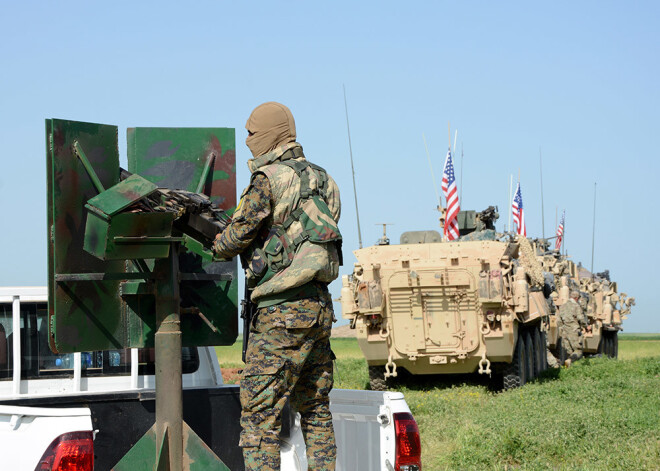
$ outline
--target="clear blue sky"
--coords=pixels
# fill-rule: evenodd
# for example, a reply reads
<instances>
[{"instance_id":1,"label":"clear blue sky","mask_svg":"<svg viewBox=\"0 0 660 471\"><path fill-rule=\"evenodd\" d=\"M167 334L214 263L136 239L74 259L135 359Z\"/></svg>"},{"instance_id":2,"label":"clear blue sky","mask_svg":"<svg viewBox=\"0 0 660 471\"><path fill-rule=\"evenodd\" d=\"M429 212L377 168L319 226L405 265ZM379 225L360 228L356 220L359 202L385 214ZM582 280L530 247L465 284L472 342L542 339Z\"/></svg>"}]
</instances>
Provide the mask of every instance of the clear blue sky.
<instances>
[{"instance_id":1,"label":"clear blue sky","mask_svg":"<svg viewBox=\"0 0 660 471\"><path fill-rule=\"evenodd\" d=\"M144 2L20 1L0 5L0 135L1 149L0 198L2 213L0 286L46 284L46 188L44 119L53 117L119 125L121 153L125 155L125 128L132 126L224 126L237 128L238 185L242 188L249 179L243 126L252 108L265 101L278 100L291 108L296 120L299 139L311 160L327 168L341 187L344 205L341 227L345 237L346 263L342 273L351 272L357 238L342 87L346 85L364 243L373 244L380 235L379 222L395 223L388 231L393 242L406 230L438 229L435 195L421 136L425 133L437 177L440 173L447 147L447 122L458 131L458 155L463 147L462 208L479 210L495 203L500 209L499 229L508 221L509 176L520 173L529 235L542 235L539 148L543 156L546 236L555 231L555 209L566 209L566 244L573 259L590 266L594 181L598 184L594 270L610 269L621 290L637 297L637 306L624 326L628 332L660 332L656 293L660 263L658 210L659 134L660 5L656 2L470 2L322 2ZM340 286L337 282L330 289L338 298ZM457 177L460 183L460 159L456 159Z\"/></svg>"}]
</instances>

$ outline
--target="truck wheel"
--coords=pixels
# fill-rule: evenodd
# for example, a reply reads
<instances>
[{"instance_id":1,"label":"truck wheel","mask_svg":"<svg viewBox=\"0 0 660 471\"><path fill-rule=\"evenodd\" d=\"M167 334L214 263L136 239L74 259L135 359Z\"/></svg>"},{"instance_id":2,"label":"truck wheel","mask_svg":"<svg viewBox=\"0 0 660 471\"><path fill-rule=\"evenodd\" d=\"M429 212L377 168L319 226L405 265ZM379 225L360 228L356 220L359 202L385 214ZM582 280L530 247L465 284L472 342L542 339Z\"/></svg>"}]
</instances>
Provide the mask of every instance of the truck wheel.
<instances>
[{"instance_id":1,"label":"truck wheel","mask_svg":"<svg viewBox=\"0 0 660 471\"><path fill-rule=\"evenodd\" d=\"M525 356L527 371L527 382L532 381L536 377L535 364L536 353L535 352L533 342L533 338L530 330L526 329L524 332L524 338L526 354Z\"/></svg>"},{"instance_id":2,"label":"truck wheel","mask_svg":"<svg viewBox=\"0 0 660 471\"><path fill-rule=\"evenodd\" d=\"M534 355L535 376L538 377L543 370L544 372L543 362L543 358L546 354L545 349L545 345L542 341L541 333L538 326L535 326L532 334L535 356Z\"/></svg>"},{"instance_id":3,"label":"truck wheel","mask_svg":"<svg viewBox=\"0 0 660 471\"><path fill-rule=\"evenodd\" d=\"M368 366L369 377L369 381L370 389L376 391L387 391L389 382L384 378L384 366Z\"/></svg>"},{"instance_id":4,"label":"truck wheel","mask_svg":"<svg viewBox=\"0 0 660 471\"><path fill-rule=\"evenodd\" d=\"M518 337L515 348L513 358L511 363L506 365L503 375L503 389L507 390L523 386L527 382L526 369L526 362L525 358L526 354L523 337L519 331Z\"/></svg>"}]
</instances>

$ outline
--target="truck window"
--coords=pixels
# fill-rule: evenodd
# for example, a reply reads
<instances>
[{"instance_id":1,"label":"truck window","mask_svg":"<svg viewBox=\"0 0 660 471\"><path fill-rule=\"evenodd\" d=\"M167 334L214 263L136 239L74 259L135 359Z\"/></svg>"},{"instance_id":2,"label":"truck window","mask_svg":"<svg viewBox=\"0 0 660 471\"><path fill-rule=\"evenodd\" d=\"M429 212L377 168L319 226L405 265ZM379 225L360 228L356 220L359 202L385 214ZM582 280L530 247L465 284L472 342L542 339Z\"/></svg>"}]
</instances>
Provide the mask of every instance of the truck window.
<instances>
[{"instance_id":1,"label":"truck window","mask_svg":"<svg viewBox=\"0 0 660 471\"><path fill-rule=\"evenodd\" d=\"M20 311L21 341L21 379L34 379L50 377L73 377L74 354L56 354L51 351L48 344L48 303L21 303ZM82 376L130 375L130 349L86 352L81 352ZM8 303L0 303L0 381L13 379L13 345L14 337L12 318L12 305ZM155 350L151 348L138 348L139 375L155 375ZM183 347L182 352L182 370L184 374L195 372L199 366L199 357L196 347Z\"/></svg>"}]
</instances>

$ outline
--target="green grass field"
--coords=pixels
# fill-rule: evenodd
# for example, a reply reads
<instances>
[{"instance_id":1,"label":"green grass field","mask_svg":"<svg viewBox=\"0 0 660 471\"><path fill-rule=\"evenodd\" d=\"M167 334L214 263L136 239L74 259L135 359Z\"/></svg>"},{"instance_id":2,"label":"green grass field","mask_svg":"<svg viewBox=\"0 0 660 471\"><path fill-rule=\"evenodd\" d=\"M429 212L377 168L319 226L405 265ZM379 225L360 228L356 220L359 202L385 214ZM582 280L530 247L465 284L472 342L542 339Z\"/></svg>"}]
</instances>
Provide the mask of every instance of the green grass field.
<instances>
[{"instance_id":1,"label":"green grass field","mask_svg":"<svg viewBox=\"0 0 660 471\"><path fill-rule=\"evenodd\" d=\"M581 360L570 368L546 372L542 378L519 389L500 393L490 391L484 378L476 376L441 377L437 376L408 381L395 387L403 392L420 428L423 451L423 467L424 471L471 469L569 470L660 469L660 334L623 334L620 339L618 360L595 358ZM367 367L355 339L332 339L332 345L337 357L335 380L337 388L366 389L368 384ZM240 346L218 347L218 356L222 367L241 367Z\"/></svg>"}]
</instances>

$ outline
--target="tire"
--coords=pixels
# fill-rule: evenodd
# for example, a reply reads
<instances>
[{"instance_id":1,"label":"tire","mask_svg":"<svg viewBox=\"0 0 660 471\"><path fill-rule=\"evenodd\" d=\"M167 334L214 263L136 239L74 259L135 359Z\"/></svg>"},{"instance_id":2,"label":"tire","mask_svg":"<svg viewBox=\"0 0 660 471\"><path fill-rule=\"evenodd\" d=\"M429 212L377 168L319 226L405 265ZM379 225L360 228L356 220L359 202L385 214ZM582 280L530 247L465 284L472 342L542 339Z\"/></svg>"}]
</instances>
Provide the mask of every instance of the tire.
<instances>
[{"instance_id":1,"label":"tire","mask_svg":"<svg viewBox=\"0 0 660 471\"><path fill-rule=\"evenodd\" d=\"M545 345L542 341L541 333L538 326L534 326L532 333L533 343L535 355L534 357L535 361L534 363L535 377L537 377L544 371L543 362L543 358L545 355Z\"/></svg>"},{"instance_id":2,"label":"tire","mask_svg":"<svg viewBox=\"0 0 660 471\"><path fill-rule=\"evenodd\" d=\"M369 377L369 381L370 389L374 391L387 391L389 385L389 381L384 378L384 366L368 366Z\"/></svg>"},{"instance_id":3,"label":"tire","mask_svg":"<svg viewBox=\"0 0 660 471\"><path fill-rule=\"evenodd\" d=\"M547 342L547 333L545 332L541 332L541 349L542 353L541 357L542 361L542 371L544 371L548 370L548 364L547 355L548 351Z\"/></svg>"},{"instance_id":4,"label":"tire","mask_svg":"<svg viewBox=\"0 0 660 471\"><path fill-rule=\"evenodd\" d=\"M535 360L536 356L533 343L533 338L530 330L525 328L524 334L524 338L526 354L525 356L527 372L527 382L531 381L536 377L535 366Z\"/></svg>"},{"instance_id":5,"label":"tire","mask_svg":"<svg viewBox=\"0 0 660 471\"><path fill-rule=\"evenodd\" d=\"M612 358L617 359L618 357L618 332L614 332L612 338L613 347L612 350Z\"/></svg>"},{"instance_id":6,"label":"tire","mask_svg":"<svg viewBox=\"0 0 660 471\"><path fill-rule=\"evenodd\" d=\"M526 355L523 336L521 332L519 331L513 357L511 363L506 365L503 372L503 389L507 390L523 386L527 382L526 367L527 363L525 359Z\"/></svg>"},{"instance_id":7,"label":"tire","mask_svg":"<svg viewBox=\"0 0 660 471\"><path fill-rule=\"evenodd\" d=\"M603 352L606 357L608 358L612 358L612 349L613 351L612 338L610 332L608 331L609 332L604 332L603 336L604 344L604 348Z\"/></svg>"},{"instance_id":8,"label":"tire","mask_svg":"<svg viewBox=\"0 0 660 471\"><path fill-rule=\"evenodd\" d=\"M567 353L564 345L564 341L563 338L559 338L557 342L557 348L558 358L557 358L560 364L560 367L564 365L567 358Z\"/></svg>"},{"instance_id":9,"label":"tire","mask_svg":"<svg viewBox=\"0 0 660 471\"><path fill-rule=\"evenodd\" d=\"M614 331L615 332L606 332L604 335L604 340L606 340L604 353L610 358L614 359L618 358L618 332Z\"/></svg>"}]
</instances>

